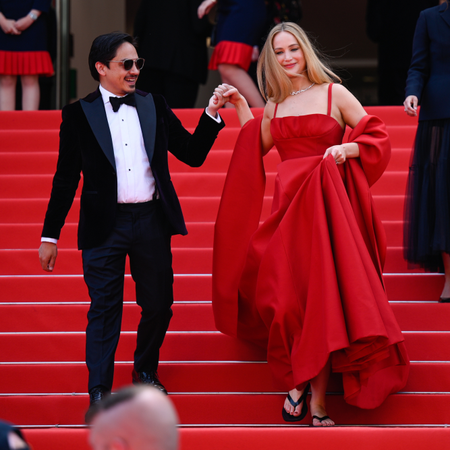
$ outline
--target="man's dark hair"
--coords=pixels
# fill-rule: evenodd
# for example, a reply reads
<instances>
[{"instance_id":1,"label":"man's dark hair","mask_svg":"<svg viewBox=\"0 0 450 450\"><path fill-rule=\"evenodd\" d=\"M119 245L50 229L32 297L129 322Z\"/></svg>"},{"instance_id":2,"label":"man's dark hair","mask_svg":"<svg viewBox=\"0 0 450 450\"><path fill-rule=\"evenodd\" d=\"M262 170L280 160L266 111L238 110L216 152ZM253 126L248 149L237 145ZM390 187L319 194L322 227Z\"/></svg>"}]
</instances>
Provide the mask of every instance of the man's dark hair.
<instances>
[{"instance_id":1,"label":"man's dark hair","mask_svg":"<svg viewBox=\"0 0 450 450\"><path fill-rule=\"evenodd\" d=\"M100 62L104 64L109 68L109 61L114 59L117 53L118 48L124 43L127 42L136 47L136 43L134 38L127 33L114 32L98 36L93 42L89 54L89 67L92 77L97 81L99 81L99 74L95 66L96 62Z\"/></svg>"}]
</instances>

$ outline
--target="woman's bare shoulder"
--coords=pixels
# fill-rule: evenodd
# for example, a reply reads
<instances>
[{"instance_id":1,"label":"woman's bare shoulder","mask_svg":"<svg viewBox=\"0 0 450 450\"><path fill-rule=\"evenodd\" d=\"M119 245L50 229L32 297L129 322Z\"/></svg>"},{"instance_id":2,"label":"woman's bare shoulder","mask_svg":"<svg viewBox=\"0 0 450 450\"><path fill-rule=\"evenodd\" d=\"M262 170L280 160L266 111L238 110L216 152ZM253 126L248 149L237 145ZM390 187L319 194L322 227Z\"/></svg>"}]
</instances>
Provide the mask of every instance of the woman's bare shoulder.
<instances>
[{"instance_id":1,"label":"woman's bare shoulder","mask_svg":"<svg viewBox=\"0 0 450 450\"><path fill-rule=\"evenodd\" d=\"M356 97L343 85L339 83L333 83L333 87L332 88L333 92L333 96L336 100L349 101L356 100Z\"/></svg>"}]
</instances>

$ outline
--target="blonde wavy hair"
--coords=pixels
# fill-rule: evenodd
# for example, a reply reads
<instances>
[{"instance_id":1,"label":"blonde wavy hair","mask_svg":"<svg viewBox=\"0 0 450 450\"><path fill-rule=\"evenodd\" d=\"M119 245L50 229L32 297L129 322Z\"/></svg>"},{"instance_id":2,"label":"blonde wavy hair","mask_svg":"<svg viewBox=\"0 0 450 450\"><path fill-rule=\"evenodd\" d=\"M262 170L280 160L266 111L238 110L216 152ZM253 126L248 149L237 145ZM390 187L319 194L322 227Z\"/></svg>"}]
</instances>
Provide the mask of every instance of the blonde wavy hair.
<instances>
[{"instance_id":1,"label":"blonde wavy hair","mask_svg":"<svg viewBox=\"0 0 450 450\"><path fill-rule=\"evenodd\" d=\"M323 62L319 58L320 54L316 48L312 44L304 30L296 24L291 22L283 22L278 24L270 31L260 55L257 67L257 75L259 90L266 101L270 100L276 103L280 103L294 90L292 82L283 68L277 60L273 47L273 40L276 35L283 31L292 34L297 41L303 53L305 59L307 75L310 81L318 84L334 82L342 82L340 78ZM298 74L299 77L303 75Z\"/></svg>"}]
</instances>

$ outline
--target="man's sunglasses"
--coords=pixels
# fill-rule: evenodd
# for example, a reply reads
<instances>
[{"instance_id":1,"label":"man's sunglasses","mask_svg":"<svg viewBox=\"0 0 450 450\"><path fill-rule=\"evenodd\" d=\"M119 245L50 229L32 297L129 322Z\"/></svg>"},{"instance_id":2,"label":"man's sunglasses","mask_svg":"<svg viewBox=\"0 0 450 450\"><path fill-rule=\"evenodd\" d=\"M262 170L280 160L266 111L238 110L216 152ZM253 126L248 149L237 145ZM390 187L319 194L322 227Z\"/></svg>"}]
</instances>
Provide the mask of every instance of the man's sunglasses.
<instances>
[{"instance_id":1,"label":"man's sunglasses","mask_svg":"<svg viewBox=\"0 0 450 450\"><path fill-rule=\"evenodd\" d=\"M124 69L128 71L132 69L133 65L134 64L135 64L137 69L140 70L143 68L145 62L145 58L139 58L134 60L132 59L125 59L120 61L112 60L106 61L109 62L115 62L119 63L123 65Z\"/></svg>"}]
</instances>

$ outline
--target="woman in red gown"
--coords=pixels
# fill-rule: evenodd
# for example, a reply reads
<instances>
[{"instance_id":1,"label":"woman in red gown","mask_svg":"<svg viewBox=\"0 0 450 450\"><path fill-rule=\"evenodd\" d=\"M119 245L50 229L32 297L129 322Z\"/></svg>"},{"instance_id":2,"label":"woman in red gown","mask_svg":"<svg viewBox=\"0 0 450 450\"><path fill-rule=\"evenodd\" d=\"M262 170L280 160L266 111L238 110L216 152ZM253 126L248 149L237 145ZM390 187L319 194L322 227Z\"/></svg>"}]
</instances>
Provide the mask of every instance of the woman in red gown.
<instances>
[{"instance_id":1,"label":"woman in red gown","mask_svg":"<svg viewBox=\"0 0 450 450\"><path fill-rule=\"evenodd\" d=\"M255 342L267 349L267 357L275 382L289 391L282 410L284 420L291 422L303 419L308 411L306 396L311 387L310 408L314 426L332 426L335 422L326 413L325 396L330 371L342 373L345 401L362 408L376 408L389 395L404 387L410 369L401 331L387 300L382 273L386 250L385 233L374 209L370 186L381 176L390 158L390 142L384 125L378 117L368 115L353 95L341 85L331 83L339 78L321 62L302 29L291 22L276 25L269 35L258 64L260 88L268 101L262 117L254 118L245 100L236 89L228 85L220 85L215 92L234 104L243 127L236 144L226 181L216 224L213 266L213 305L217 329L225 333ZM274 144L281 158L276 179L271 215L264 223L259 224L265 186L263 157ZM352 128L347 143L342 143L346 124Z\"/></svg>"}]
</instances>

